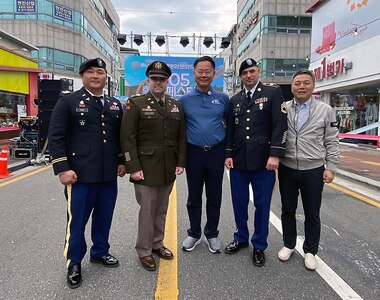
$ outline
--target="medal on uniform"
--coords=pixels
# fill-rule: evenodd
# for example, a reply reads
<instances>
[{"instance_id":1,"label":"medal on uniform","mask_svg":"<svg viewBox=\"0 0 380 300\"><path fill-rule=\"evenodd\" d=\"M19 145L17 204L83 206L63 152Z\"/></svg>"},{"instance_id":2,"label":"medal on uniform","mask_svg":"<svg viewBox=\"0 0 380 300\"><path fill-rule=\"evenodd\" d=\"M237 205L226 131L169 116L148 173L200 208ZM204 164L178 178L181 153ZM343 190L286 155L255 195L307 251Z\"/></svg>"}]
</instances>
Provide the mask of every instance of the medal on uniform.
<instances>
[{"instance_id":1,"label":"medal on uniform","mask_svg":"<svg viewBox=\"0 0 380 300\"><path fill-rule=\"evenodd\" d=\"M263 108L263 103L259 103L259 109L262 110Z\"/></svg>"},{"instance_id":2,"label":"medal on uniform","mask_svg":"<svg viewBox=\"0 0 380 300\"><path fill-rule=\"evenodd\" d=\"M85 107L84 101L82 99L79 104L79 107L83 108L84 107Z\"/></svg>"},{"instance_id":3,"label":"medal on uniform","mask_svg":"<svg viewBox=\"0 0 380 300\"><path fill-rule=\"evenodd\" d=\"M261 90L261 88L256 89L260 92Z\"/></svg>"}]
</instances>

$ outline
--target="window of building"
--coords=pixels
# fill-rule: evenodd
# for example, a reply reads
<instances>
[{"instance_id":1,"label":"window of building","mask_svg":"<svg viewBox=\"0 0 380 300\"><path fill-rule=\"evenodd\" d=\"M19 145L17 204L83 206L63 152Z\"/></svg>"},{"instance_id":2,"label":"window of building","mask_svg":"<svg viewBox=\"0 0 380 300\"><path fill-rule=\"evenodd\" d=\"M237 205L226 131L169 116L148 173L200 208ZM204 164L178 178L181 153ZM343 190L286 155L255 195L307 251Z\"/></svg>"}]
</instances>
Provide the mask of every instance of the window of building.
<instances>
[{"instance_id":1,"label":"window of building","mask_svg":"<svg viewBox=\"0 0 380 300\"><path fill-rule=\"evenodd\" d=\"M274 33L283 34L310 34L311 22L311 17L305 17L283 16L264 15L260 20L250 32L244 36L238 47L237 52L237 56L240 57L245 50L253 43L257 40L257 37L263 34L276 34Z\"/></svg>"},{"instance_id":2,"label":"window of building","mask_svg":"<svg viewBox=\"0 0 380 300\"><path fill-rule=\"evenodd\" d=\"M252 6L255 4L256 0L248 0L243 8L240 13L238 17L238 23L240 23L248 13Z\"/></svg>"},{"instance_id":3,"label":"window of building","mask_svg":"<svg viewBox=\"0 0 380 300\"><path fill-rule=\"evenodd\" d=\"M26 100L26 95L10 93L4 91L0 91L0 128L9 127L18 127L18 112L25 110Z\"/></svg>"},{"instance_id":4,"label":"window of building","mask_svg":"<svg viewBox=\"0 0 380 300\"><path fill-rule=\"evenodd\" d=\"M305 59L281 59L265 58L260 61L261 75L264 77L278 76L283 77L291 77L296 70L303 69L308 69L310 63Z\"/></svg>"}]
</instances>

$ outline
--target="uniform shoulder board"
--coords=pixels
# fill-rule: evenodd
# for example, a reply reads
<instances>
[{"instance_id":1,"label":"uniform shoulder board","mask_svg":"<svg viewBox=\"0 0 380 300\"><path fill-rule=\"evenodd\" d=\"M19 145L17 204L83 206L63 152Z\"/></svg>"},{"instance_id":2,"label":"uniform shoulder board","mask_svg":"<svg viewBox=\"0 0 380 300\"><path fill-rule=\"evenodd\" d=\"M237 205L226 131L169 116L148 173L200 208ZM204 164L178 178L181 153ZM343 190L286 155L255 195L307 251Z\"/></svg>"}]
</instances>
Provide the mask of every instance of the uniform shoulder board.
<instances>
[{"instance_id":1,"label":"uniform shoulder board","mask_svg":"<svg viewBox=\"0 0 380 300\"><path fill-rule=\"evenodd\" d=\"M59 95L61 97L66 96L72 93L68 90L64 90L66 91L61 91Z\"/></svg>"},{"instance_id":2,"label":"uniform shoulder board","mask_svg":"<svg viewBox=\"0 0 380 300\"><path fill-rule=\"evenodd\" d=\"M271 87L279 87L279 85L275 83L263 83L263 85Z\"/></svg>"},{"instance_id":3,"label":"uniform shoulder board","mask_svg":"<svg viewBox=\"0 0 380 300\"><path fill-rule=\"evenodd\" d=\"M143 96L145 94L137 94L130 96L130 98L135 98Z\"/></svg>"}]
</instances>

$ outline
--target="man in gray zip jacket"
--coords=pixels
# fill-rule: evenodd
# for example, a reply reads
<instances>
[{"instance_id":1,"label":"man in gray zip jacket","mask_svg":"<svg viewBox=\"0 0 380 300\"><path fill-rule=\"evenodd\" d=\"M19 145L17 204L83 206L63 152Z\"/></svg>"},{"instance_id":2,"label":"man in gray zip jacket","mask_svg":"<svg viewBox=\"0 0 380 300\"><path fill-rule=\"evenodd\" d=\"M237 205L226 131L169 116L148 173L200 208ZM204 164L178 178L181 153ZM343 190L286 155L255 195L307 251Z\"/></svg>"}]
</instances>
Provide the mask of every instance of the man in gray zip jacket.
<instances>
[{"instance_id":1,"label":"man in gray zip jacket","mask_svg":"<svg viewBox=\"0 0 380 300\"><path fill-rule=\"evenodd\" d=\"M305 256L304 262L307 269L314 271L317 267L317 261L315 257L318 251L321 230L320 221L320 210L324 183L332 182L339 162L338 131L336 117L332 107L311 97L315 86L315 76L310 70L300 70L293 75L291 87L294 99L287 102L288 136L286 143L285 157L281 158L278 173L282 207L281 219L282 223L284 247L278 252L278 258L282 261L287 261L294 251L297 236L296 221L295 215L297 207L299 192L301 195L305 218L304 226L305 238L303 245Z\"/></svg>"}]
</instances>

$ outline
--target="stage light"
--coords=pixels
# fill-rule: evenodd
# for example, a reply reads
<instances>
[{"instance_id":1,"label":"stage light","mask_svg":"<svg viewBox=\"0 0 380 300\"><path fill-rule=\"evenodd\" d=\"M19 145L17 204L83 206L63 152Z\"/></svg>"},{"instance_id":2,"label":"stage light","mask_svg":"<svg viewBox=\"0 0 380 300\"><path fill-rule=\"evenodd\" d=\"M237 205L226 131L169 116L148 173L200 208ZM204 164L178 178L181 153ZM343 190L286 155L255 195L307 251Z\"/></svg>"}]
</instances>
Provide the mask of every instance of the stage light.
<instances>
[{"instance_id":1,"label":"stage light","mask_svg":"<svg viewBox=\"0 0 380 300\"><path fill-rule=\"evenodd\" d=\"M117 37L117 41L118 41L120 45L124 45L126 41L126 34L118 34Z\"/></svg>"},{"instance_id":2,"label":"stage light","mask_svg":"<svg viewBox=\"0 0 380 300\"><path fill-rule=\"evenodd\" d=\"M165 37L161 35L160 35L156 37L155 42L161 47L164 43L165 45Z\"/></svg>"},{"instance_id":3,"label":"stage light","mask_svg":"<svg viewBox=\"0 0 380 300\"><path fill-rule=\"evenodd\" d=\"M144 42L143 39L142 35L140 34L136 34L135 33L134 38L133 40L136 45L139 46Z\"/></svg>"},{"instance_id":4,"label":"stage light","mask_svg":"<svg viewBox=\"0 0 380 300\"><path fill-rule=\"evenodd\" d=\"M203 44L208 48L214 43L213 38L211 37L205 37L204 40Z\"/></svg>"},{"instance_id":5,"label":"stage light","mask_svg":"<svg viewBox=\"0 0 380 300\"><path fill-rule=\"evenodd\" d=\"M189 43L189 38L186 36L182 36L180 40L180 44L184 47L186 47L190 42Z\"/></svg>"},{"instance_id":6,"label":"stage light","mask_svg":"<svg viewBox=\"0 0 380 300\"><path fill-rule=\"evenodd\" d=\"M221 43L221 48L228 48L230 44L230 38L228 37L223 37Z\"/></svg>"}]
</instances>

